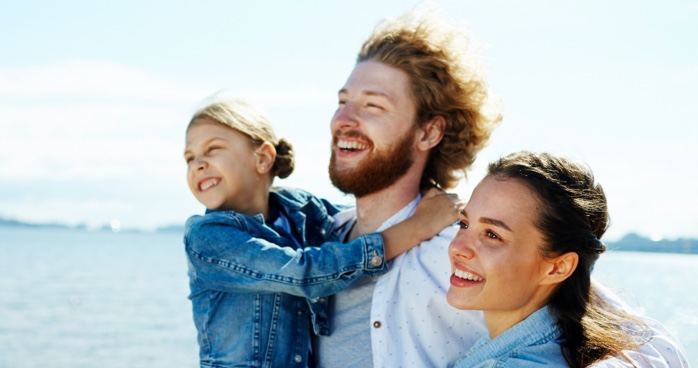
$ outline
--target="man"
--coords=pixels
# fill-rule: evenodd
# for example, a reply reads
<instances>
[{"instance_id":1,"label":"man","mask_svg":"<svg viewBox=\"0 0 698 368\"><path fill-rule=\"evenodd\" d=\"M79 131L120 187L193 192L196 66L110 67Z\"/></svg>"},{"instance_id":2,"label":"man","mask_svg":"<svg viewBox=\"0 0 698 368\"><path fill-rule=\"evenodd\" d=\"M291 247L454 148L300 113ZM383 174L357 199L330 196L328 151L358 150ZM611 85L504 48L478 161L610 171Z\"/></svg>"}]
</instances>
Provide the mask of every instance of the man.
<instances>
[{"instance_id":1,"label":"man","mask_svg":"<svg viewBox=\"0 0 698 368\"><path fill-rule=\"evenodd\" d=\"M331 124L333 138L329 177L337 188L356 197L356 210L337 215L337 233L347 241L364 234L382 230L410 216L420 199L420 192L434 185L448 190L456 185L460 174L467 170L501 118L487 91L487 82L473 46L465 33L430 15L414 11L398 19L385 21L363 45L355 67L339 94L339 105ZM464 354L486 330L480 312L460 311L447 305L446 298L451 271L447 251L448 245L456 230L450 226L436 237L394 259L387 274L335 295L331 301L332 324L330 336L317 336L313 347L318 367L445 367Z\"/></svg>"}]
</instances>

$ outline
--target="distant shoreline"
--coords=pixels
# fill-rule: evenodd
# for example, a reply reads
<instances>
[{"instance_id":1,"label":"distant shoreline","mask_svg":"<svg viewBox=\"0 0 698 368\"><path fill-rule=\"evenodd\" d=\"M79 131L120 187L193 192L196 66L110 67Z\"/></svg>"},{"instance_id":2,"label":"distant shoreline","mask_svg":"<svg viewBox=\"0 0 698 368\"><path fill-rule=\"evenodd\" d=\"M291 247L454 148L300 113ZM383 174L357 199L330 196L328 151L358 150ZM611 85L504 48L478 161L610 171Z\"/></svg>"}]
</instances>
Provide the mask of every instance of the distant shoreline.
<instances>
[{"instance_id":1,"label":"distant shoreline","mask_svg":"<svg viewBox=\"0 0 698 368\"><path fill-rule=\"evenodd\" d=\"M171 233L175 232L179 233L183 233L184 229L184 225L171 225L158 227L153 230L134 229L126 228L120 228L116 231L111 225L107 224L97 227L89 227L85 224L69 225L58 223L34 223L24 222L12 219L0 218L0 228L4 227L17 228L36 228L61 229L81 231L105 231L114 232L137 233L150 233L154 232L159 233Z\"/></svg>"},{"instance_id":2,"label":"distant shoreline","mask_svg":"<svg viewBox=\"0 0 698 368\"><path fill-rule=\"evenodd\" d=\"M683 238L671 240L661 240L657 241L643 237L634 233L629 233L619 240L607 243L608 249L612 251L624 251L647 252L688 254L698 254L698 239ZM101 231L131 233L177 233L182 234L184 231L184 225L170 225L157 228L153 230L148 230L121 228L115 229L108 224L95 228L89 228L84 224L80 224L73 226L57 223L29 223L11 219L0 218L0 227L34 229L62 229L78 231Z\"/></svg>"}]
</instances>

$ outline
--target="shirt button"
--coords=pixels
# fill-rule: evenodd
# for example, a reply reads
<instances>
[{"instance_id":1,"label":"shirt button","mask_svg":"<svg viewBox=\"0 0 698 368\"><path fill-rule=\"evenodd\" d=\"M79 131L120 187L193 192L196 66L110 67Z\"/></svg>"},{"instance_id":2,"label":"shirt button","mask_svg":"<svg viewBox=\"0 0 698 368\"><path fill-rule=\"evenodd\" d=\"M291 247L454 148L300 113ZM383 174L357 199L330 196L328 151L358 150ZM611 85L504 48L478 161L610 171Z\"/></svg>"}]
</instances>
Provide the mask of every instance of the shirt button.
<instances>
[{"instance_id":1,"label":"shirt button","mask_svg":"<svg viewBox=\"0 0 698 368\"><path fill-rule=\"evenodd\" d=\"M323 237L326 233L326 230L324 228L320 230L321 237L322 235Z\"/></svg>"},{"instance_id":2,"label":"shirt button","mask_svg":"<svg viewBox=\"0 0 698 368\"><path fill-rule=\"evenodd\" d=\"M381 322L379 321L374 321L373 323L373 327L376 328L380 328L381 326Z\"/></svg>"},{"instance_id":3,"label":"shirt button","mask_svg":"<svg viewBox=\"0 0 698 368\"><path fill-rule=\"evenodd\" d=\"M296 355L294 358L295 362L299 363L300 362L302 361L302 357L300 355Z\"/></svg>"},{"instance_id":4,"label":"shirt button","mask_svg":"<svg viewBox=\"0 0 698 368\"><path fill-rule=\"evenodd\" d=\"M301 309L299 309L297 313L299 314L297 315L302 315L303 313Z\"/></svg>"}]
</instances>

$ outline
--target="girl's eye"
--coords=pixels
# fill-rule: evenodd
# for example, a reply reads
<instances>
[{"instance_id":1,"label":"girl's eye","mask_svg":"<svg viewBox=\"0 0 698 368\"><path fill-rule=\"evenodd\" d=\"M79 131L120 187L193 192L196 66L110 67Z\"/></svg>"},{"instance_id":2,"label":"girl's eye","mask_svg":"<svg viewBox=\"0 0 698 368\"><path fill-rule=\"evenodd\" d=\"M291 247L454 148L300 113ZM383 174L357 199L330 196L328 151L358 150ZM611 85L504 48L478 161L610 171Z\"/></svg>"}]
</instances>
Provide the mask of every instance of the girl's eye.
<instances>
[{"instance_id":1,"label":"girl's eye","mask_svg":"<svg viewBox=\"0 0 698 368\"><path fill-rule=\"evenodd\" d=\"M460 219L457 223L460 228L463 229L468 229L468 224L465 222L461 220Z\"/></svg>"},{"instance_id":2,"label":"girl's eye","mask_svg":"<svg viewBox=\"0 0 698 368\"><path fill-rule=\"evenodd\" d=\"M491 239L498 240L499 238L499 236L495 233L489 230L486 232L486 236Z\"/></svg>"},{"instance_id":3,"label":"girl's eye","mask_svg":"<svg viewBox=\"0 0 698 368\"><path fill-rule=\"evenodd\" d=\"M222 147L217 146L212 146L210 147L209 147L207 151L208 153L213 152L213 151L221 148Z\"/></svg>"},{"instance_id":4,"label":"girl's eye","mask_svg":"<svg viewBox=\"0 0 698 368\"><path fill-rule=\"evenodd\" d=\"M338 103L339 106L342 106L346 104L346 101L344 100L339 100Z\"/></svg>"},{"instance_id":5,"label":"girl's eye","mask_svg":"<svg viewBox=\"0 0 698 368\"><path fill-rule=\"evenodd\" d=\"M374 103L370 103L370 102L366 104L368 107L379 108L379 109L382 108L381 106Z\"/></svg>"}]
</instances>

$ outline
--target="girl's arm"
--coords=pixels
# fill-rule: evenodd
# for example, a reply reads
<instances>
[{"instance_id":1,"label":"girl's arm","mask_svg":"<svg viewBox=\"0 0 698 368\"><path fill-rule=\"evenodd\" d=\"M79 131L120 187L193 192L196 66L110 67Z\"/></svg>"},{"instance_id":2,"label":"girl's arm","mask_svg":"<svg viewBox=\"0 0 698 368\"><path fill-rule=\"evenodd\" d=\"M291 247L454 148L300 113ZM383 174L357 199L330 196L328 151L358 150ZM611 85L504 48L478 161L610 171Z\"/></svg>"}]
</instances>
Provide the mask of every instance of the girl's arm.
<instances>
[{"instance_id":1,"label":"girl's arm","mask_svg":"<svg viewBox=\"0 0 698 368\"><path fill-rule=\"evenodd\" d=\"M347 243L329 241L316 247L293 248L290 240L281 237L264 239L250 235L241 221L233 215L217 214L194 216L188 221L184 240L189 263L189 274L192 282L202 288L228 292L247 292L252 293L279 292L311 298L335 294L364 276L378 276L388 271L387 260L432 237L457 218L453 197L437 190L428 192L421 201L412 217L384 232L367 234Z\"/></svg>"},{"instance_id":2,"label":"girl's arm","mask_svg":"<svg viewBox=\"0 0 698 368\"><path fill-rule=\"evenodd\" d=\"M380 233L368 234L348 243L327 242L317 247L294 248L291 241L282 237L261 238L252 236L236 216L221 214L203 216L194 216L188 221L184 240L189 263L189 274L191 282L199 288L238 293L252 293L279 292L311 298L330 295L345 289L353 282L364 276L377 276L389 271L384 256L383 242Z\"/></svg>"}]
</instances>

